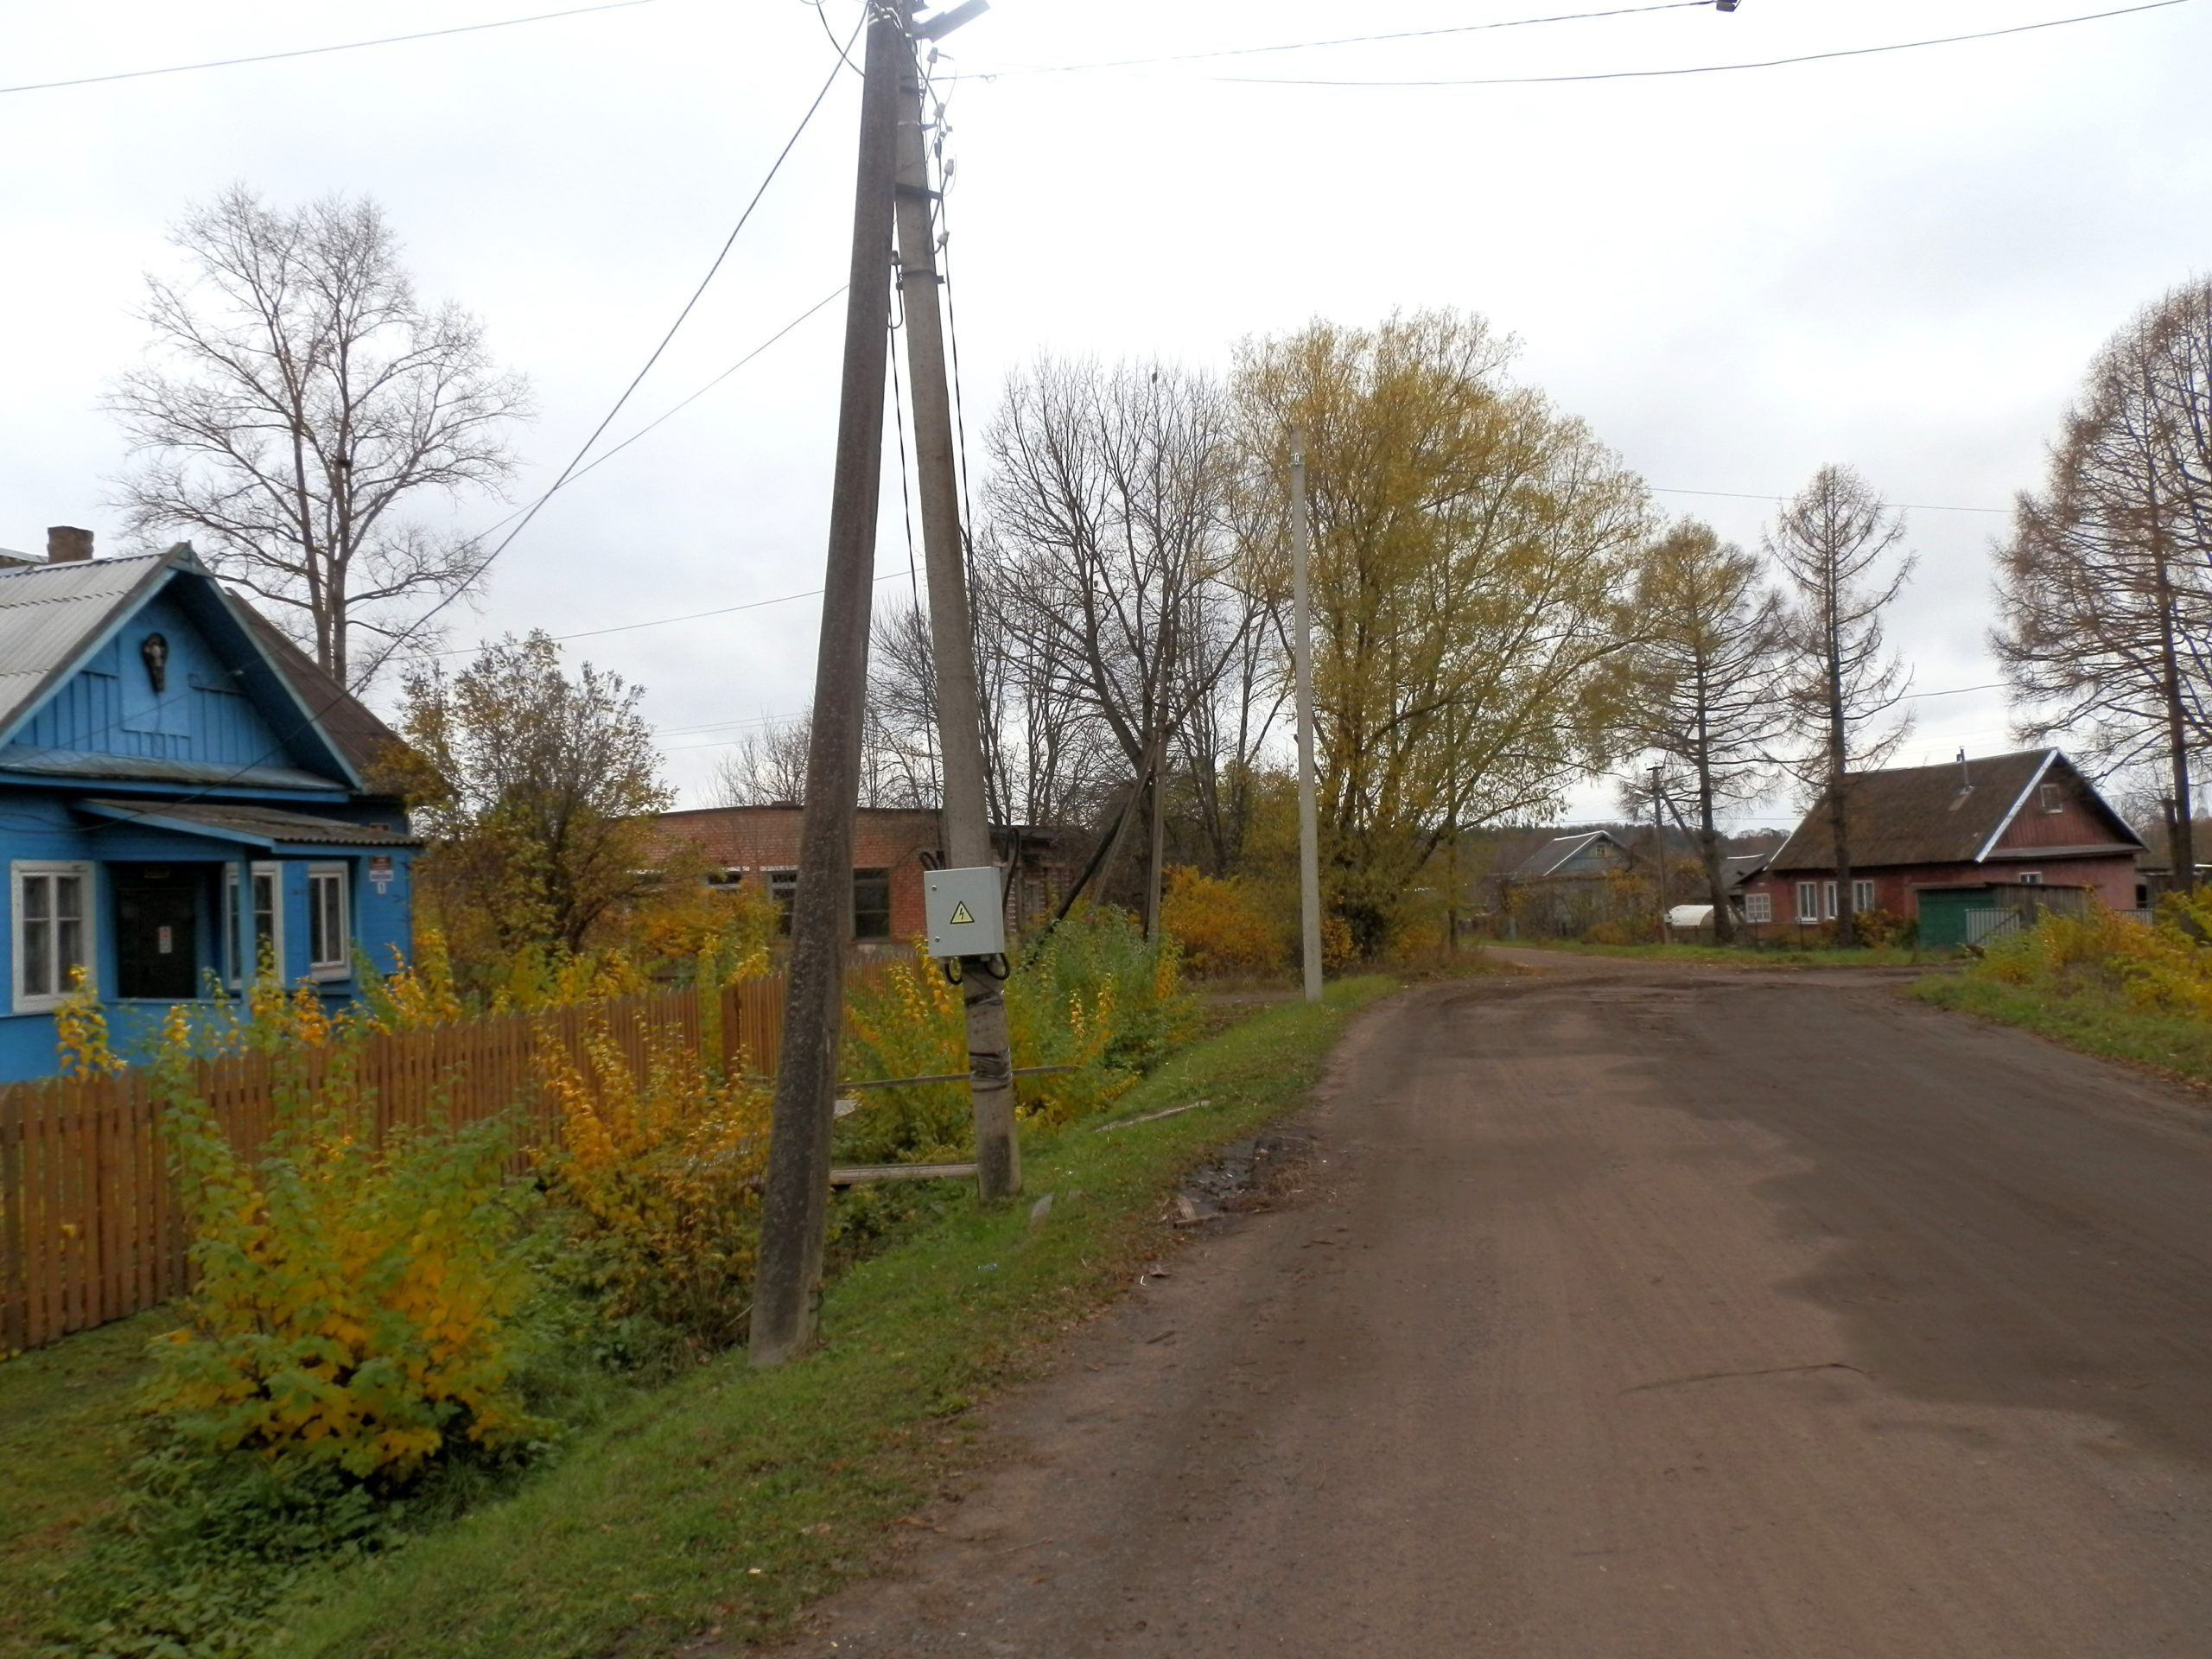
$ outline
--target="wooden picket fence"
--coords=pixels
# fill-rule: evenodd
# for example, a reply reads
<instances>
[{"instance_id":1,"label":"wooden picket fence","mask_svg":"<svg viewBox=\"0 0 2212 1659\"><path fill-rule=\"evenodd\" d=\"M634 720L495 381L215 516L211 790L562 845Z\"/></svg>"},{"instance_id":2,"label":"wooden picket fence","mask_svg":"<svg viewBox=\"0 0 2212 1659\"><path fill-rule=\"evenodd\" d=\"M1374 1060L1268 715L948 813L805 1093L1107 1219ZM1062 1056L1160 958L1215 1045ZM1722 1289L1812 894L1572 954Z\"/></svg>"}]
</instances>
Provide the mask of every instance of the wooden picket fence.
<instances>
[{"instance_id":1,"label":"wooden picket fence","mask_svg":"<svg viewBox=\"0 0 2212 1659\"><path fill-rule=\"evenodd\" d=\"M188 1238L170 1181L149 1076L138 1071L85 1081L58 1079L0 1086L0 1357L132 1314L178 1295L188 1287ZM504 1016L368 1039L361 1058L360 1080L373 1100L378 1133L435 1120L467 1122L514 1113L519 1160L557 1139L559 1114L543 1077L541 1056L549 1039L579 1058L588 1030L601 1020L639 1071L655 1035L673 1035L696 1050L711 1023L699 992L679 989L533 1014ZM276 1100L270 1058L254 1053L200 1063L199 1088L245 1156L257 1156L271 1130ZM745 981L721 990L720 1061L772 1071L779 1050L783 988L780 978Z\"/></svg>"}]
</instances>

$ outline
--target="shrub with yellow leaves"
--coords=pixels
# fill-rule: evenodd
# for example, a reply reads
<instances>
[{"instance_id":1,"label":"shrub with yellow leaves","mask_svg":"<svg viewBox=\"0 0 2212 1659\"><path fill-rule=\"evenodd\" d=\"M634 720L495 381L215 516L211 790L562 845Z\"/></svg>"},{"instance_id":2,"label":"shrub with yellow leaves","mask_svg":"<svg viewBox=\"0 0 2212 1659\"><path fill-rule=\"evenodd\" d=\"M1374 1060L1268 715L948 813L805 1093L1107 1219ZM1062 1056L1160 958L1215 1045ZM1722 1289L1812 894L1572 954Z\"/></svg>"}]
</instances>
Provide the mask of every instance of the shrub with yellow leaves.
<instances>
[{"instance_id":1,"label":"shrub with yellow leaves","mask_svg":"<svg viewBox=\"0 0 2212 1659\"><path fill-rule=\"evenodd\" d=\"M604 1246L608 1264L603 1288L610 1316L643 1314L712 1350L734 1343L744 1334L758 1240L759 1184L766 1161L770 1095L739 1065L727 1077L716 1076L695 1051L659 1033L647 1038L643 1071L632 1063L602 1017L587 1031L581 1065L550 1039L540 1059L562 1117L561 1146L542 1157L553 1191L573 1208L584 1236Z\"/></svg>"},{"instance_id":2,"label":"shrub with yellow leaves","mask_svg":"<svg viewBox=\"0 0 2212 1659\"><path fill-rule=\"evenodd\" d=\"M2123 913L2098 908L2082 917L2048 915L2038 925L1991 944L1974 971L2010 984L2042 987L2057 995L2100 994L2115 995L2144 1010L2212 1020L2212 896L2173 894L2167 899L2151 925Z\"/></svg>"},{"instance_id":3,"label":"shrub with yellow leaves","mask_svg":"<svg viewBox=\"0 0 2212 1659\"><path fill-rule=\"evenodd\" d=\"M1161 925L1180 944L1193 972L1202 976L1256 975L1288 965L1291 940L1252 884L1239 877L1210 877L1190 866L1168 869L1160 913Z\"/></svg>"},{"instance_id":4,"label":"shrub with yellow leaves","mask_svg":"<svg viewBox=\"0 0 2212 1659\"><path fill-rule=\"evenodd\" d=\"M357 1085L352 1046L342 1039L312 1058L301 1046L278 1050L274 1127L257 1162L248 1162L193 1085L194 1036L183 1009L171 1010L155 1061L162 1125L193 1231L196 1285L184 1305L185 1326L158 1344L147 1408L185 1446L207 1453L251 1452L287 1469L334 1469L385 1489L404 1485L457 1446L504 1446L544 1432L519 1406L505 1335L527 1280L516 1241L518 1193L502 1179L510 1143L502 1124L392 1132L377 1145L372 1103ZM320 1010L285 998L283 1016L314 1027Z\"/></svg>"}]
</instances>

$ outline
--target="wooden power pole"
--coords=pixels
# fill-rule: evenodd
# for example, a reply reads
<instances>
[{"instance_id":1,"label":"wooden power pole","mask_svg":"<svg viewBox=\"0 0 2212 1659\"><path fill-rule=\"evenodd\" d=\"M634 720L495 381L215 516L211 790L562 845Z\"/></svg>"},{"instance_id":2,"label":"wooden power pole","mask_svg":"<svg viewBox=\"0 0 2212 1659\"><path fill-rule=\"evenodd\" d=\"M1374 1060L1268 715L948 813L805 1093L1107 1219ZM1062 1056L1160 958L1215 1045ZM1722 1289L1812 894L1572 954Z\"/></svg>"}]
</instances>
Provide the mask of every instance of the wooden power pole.
<instances>
[{"instance_id":1,"label":"wooden power pole","mask_svg":"<svg viewBox=\"0 0 2212 1659\"><path fill-rule=\"evenodd\" d=\"M1294 603L1293 642L1299 777L1298 798L1300 843L1300 888L1304 1000L1320 1001L1323 987L1311 647L1309 561L1310 535L1303 430L1294 427L1290 433L1291 504Z\"/></svg>"},{"instance_id":2,"label":"wooden power pole","mask_svg":"<svg viewBox=\"0 0 2212 1659\"><path fill-rule=\"evenodd\" d=\"M969 599L940 299L925 92L914 40L902 46L896 188L899 270L909 360L942 767L944 849L949 868L981 868L996 862L990 831L972 615ZM976 963L961 978L980 1192L986 1200L1010 1196L1021 1188L1010 1042L1001 982ZM911 35L917 4L900 0L900 10Z\"/></svg>"},{"instance_id":3,"label":"wooden power pole","mask_svg":"<svg viewBox=\"0 0 2212 1659\"><path fill-rule=\"evenodd\" d=\"M844 355L823 609L781 1049L773 1100L750 1343L753 1364L776 1365L804 1351L815 1333L824 1243L834 1092L841 1043L843 973L851 894L854 817L857 802L888 357L891 242L899 63L906 48L898 16L879 8L868 28Z\"/></svg>"}]
</instances>

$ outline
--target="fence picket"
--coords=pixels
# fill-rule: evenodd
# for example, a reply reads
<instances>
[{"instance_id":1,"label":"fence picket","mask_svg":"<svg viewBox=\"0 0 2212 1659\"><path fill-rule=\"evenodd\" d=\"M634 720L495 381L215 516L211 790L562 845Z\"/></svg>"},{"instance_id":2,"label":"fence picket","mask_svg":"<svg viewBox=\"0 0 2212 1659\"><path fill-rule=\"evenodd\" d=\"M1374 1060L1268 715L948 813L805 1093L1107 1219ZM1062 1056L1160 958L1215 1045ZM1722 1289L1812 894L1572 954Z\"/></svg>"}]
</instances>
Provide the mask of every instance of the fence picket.
<instances>
[{"instance_id":1,"label":"fence picket","mask_svg":"<svg viewBox=\"0 0 2212 1659\"><path fill-rule=\"evenodd\" d=\"M145 1072L114 1077L0 1084L0 1354L38 1347L70 1332L125 1317L180 1294L189 1286L189 1239L159 1123L159 1103ZM372 1036L363 1044L359 1076L379 1138L441 1118L458 1126L514 1113L517 1173L559 1137L559 1116L544 1079L541 1055L562 1054L589 1080L585 1038L602 1023L617 1051L639 1072L663 1034L696 1047L717 1023L723 1065L742 1056L748 1072L773 1071L780 1043L781 981L760 978L716 990L718 1019L711 1020L697 991L656 991L599 1004ZM265 1155L276 1121L276 1072L271 1056L252 1051L196 1064L195 1086L245 1161ZM327 1082L327 1052L304 1056L303 1086L319 1091Z\"/></svg>"}]
</instances>

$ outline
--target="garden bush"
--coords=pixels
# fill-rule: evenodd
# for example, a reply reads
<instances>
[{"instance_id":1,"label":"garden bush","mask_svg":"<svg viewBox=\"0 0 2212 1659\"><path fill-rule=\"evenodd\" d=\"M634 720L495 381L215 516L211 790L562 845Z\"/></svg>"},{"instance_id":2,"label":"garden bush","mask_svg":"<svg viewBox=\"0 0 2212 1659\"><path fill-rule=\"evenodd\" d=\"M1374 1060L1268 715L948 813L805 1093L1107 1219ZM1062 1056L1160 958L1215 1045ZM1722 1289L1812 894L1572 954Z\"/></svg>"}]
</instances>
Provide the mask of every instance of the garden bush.
<instances>
[{"instance_id":1,"label":"garden bush","mask_svg":"<svg viewBox=\"0 0 2212 1659\"><path fill-rule=\"evenodd\" d=\"M759 1235L759 1187L767 1154L771 1094L740 1065L728 1077L716 1075L694 1050L662 1034L648 1038L642 1071L630 1062L602 1016L587 1032L582 1065L550 1041L542 1061L562 1116L561 1145L541 1158L553 1192L570 1208L582 1237L601 1245L606 1263L601 1287L606 1313L615 1319L644 1315L709 1351L735 1343L745 1332Z\"/></svg>"},{"instance_id":2,"label":"garden bush","mask_svg":"<svg viewBox=\"0 0 2212 1659\"><path fill-rule=\"evenodd\" d=\"M193 1038L181 1010L172 1010L157 1067L162 1124L192 1230L196 1285L183 1306L185 1325L156 1346L157 1366L145 1403L168 1440L197 1455L252 1452L283 1471L334 1470L388 1491L407 1484L439 1455L460 1447L496 1448L529 1440L544 1431L522 1408L513 1383L505 1325L527 1286L517 1239L519 1192L503 1179L510 1143L503 1124L393 1130L378 1145L372 1101L358 1088L349 1043L281 1054L270 1135L258 1160L249 1163L190 1084Z\"/></svg>"},{"instance_id":3,"label":"garden bush","mask_svg":"<svg viewBox=\"0 0 2212 1659\"><path fill-rule=\"evenodd\" d=\"M1244 879L1207 876L1191 866L1178 866L1168 870L1160 914L1162 927L1176 939L1194 974L1210 976L1262 974L1287 965L1291 941L1259 893Z\"/></svg>"}]
</instances>

